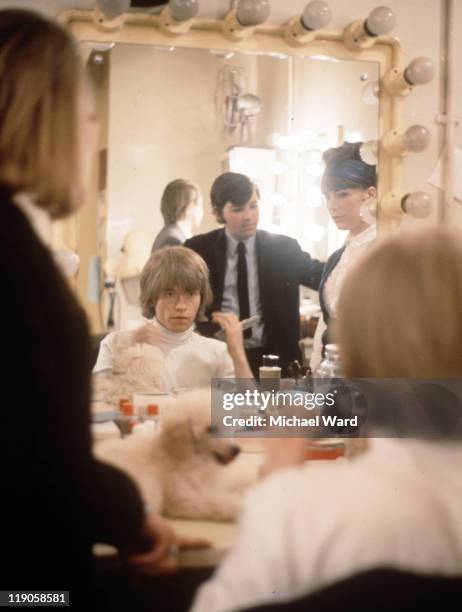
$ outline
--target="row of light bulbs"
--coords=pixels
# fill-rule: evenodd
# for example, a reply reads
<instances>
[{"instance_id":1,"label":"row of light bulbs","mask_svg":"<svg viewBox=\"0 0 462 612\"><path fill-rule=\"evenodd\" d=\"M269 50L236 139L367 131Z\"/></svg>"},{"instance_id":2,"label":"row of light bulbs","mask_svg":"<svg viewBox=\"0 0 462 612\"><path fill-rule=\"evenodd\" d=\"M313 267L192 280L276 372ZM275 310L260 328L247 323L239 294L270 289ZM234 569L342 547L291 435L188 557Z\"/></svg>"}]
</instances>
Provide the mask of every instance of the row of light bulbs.
<instances>
[{"instance_id":1,"label":"row of light bulbs","mask_svg":"<svg viewBox=\"0 0 462 612\"><path fill-rule=\"evenodd\" d=\"M352 50L361 50L373 46L379 37L390 33L395 26L396 16L389 7L379 6L372 10L366 19L354 21L345 28L343 38L345 45ZM301 15L293 17L285 26L284 37L287 43L293 46L306 44L315 39L319 32L328 25L332 18L332 12L326 0L312 0L305 7ZM270 0L237 0L236 7L230 11L223 22L223 35L235 41L243 40L252 35L255 27L265 22L270 14ZM384 75L381 84L391 96L401 96L409 94L414 86L427 84L433 79L435 70L431 59L424 57L419 57L411 61L402 71L394 68ZM403 134L393 130L385 134L379 145L381 150L392 157L401 157L409 153L425 151L430 142L430 132L426 127L419 125L412 125ZM160 25L165 34L172 36L179 36L188 32L199 9L199 0L169 0L168 6L164 8L161 14ZM428 216L432 208L429 196L423 190L409 194L387 193L382 200L382 207L387 216L397 219L403 212L419 219ZM124 13L130 8L131 0L97 0L96 22L101 26L108 28L119 28L124 22ZM365 157L370 156L371 149L375 149L374 155L377 156L377 142L365 143ZM368 163L378 163L372 160Z\"/></svg>"},{"instance_id":2,"label":"row of light bulbs","mask_svg":"<svg viewBox=\"0 0 462 612\"><path fill-rule=\"evenodd\" d=\"M344 43L353 50L359 50L370 47L376 42L379 36L390 33L396 22L396 16L389 7L379 6L372 10L366 19L354 21L344 29ZM313 0L308 3L300 16L293 17L285 27L285 40L292 45L305 44L316 38L322 28L328 25L332 17L332 11L325 0ZM264 23L270 15L270 0L238 0L235 8L230 11L223 22L223 34L234 40L242 40L251 35L257 25ZM425 57L417 57L402 70L392 69L383 77L382 84L389 94L395 96L407 95L415 86L429 83L434 77L435 69L432 61ZM199 0L171 0L161 13L160 26L165 33L172 36L177 36L187 33L199 9ZM123 23L124 14L130 7L130 0L97 0L97 23L102 27L120 27Z\"/></svg>"},{"instance_id":3,"label":"row of light bulbs","mask_svg":"<svg viewBox=\"0 0 462 612\"><path fill-rule=\"evenodd\" d=\"M403 213L418 219L424 218L430 215L432 208L430 196L425 191L417 191L410 193L387 192L381 201L381 207L386 216L392 219L399 219ZM315 148L306 151L307 157L306 173L314 180L320 177L324 171L324 165L322 161L322 150ZM423 139L428 145L429 139L429 132L421 126L413 126L400 136L403 140L407 138L413 146L413 151L421 150ZM360 155L364 162L373 165L377 165L379 144L376 140L364 142L360 149ZM292 138L295 134L289 135L273 134L274 143L277 148L286 149L290 146L297 146L298 139ZM307 189L307 201L311 207L315 208L321 204L322 196L320 188L311 184ZM375 221L377 214L377 202L373 200L368 200L361 213L364 219L369 223ZM272 164L272 173L278 176L288 171L288 164L279 160Z\"/></svg>"}]
</instances>

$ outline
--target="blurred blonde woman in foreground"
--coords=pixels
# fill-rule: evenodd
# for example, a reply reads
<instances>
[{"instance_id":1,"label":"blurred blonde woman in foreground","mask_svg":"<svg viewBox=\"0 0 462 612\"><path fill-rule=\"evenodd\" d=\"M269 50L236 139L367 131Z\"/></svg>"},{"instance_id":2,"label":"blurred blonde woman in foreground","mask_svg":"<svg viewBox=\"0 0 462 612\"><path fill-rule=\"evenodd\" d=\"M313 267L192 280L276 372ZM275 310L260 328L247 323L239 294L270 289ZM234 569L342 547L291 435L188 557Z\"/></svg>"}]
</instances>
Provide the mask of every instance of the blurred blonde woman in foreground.
<instances>
[{"instance_id":1,"label":"blurred blonde woman in foreground","mask_svg":"<svg viewBox=\"0 0 462 612\"><path fill-rule=\"evenodd\" d=\"M4 589L35 591L70 591L70 607L81 610L88 606L92 567L92 544L99 541L114 544L123 554L144 553L130 558L132 566L150 573L167 573L176 567L176 561L168 554L175 541L173 532L160 518L147 516L136 485L123 473L94 459L91 452L90 419L90 349L86 316L52 258L50 244L52 220L64 218L77 211L83 200L97 138L95 115L85 80L78 47L66 30L30 11L0 10L0 274L6 294L1 302L2 339L5 352L2 392L4 409L1 432L2 492L0 522L4 526L1 547L2 585Z\"/></svg>"},{"instance_id":2,"label":"blurred blonde woman in foreground","mask_svg":"<svg viewBox=\"0 0 462 612\"><path fill-rule=\"evenodd\" d=\"M273 464L273 468L288 468L272 474L249 494L241 519L236 545L212 578L200 589L193 607L194 612L242 609L259 604L295 599L348 576L368 569L385 567L439 575L462 575L462 526L460 520L460 501L462 497L462 442L437 439L372 438L368 452L348 464L323 466L303 465L303 445L294 440L282 440ZM351 270L340 295L336 338L341 346L345 376L363 378L462 378L462 248L460 237L441 230L431 230L413 235L401 234L375 245Z\"/></svg>"}]
</instances>

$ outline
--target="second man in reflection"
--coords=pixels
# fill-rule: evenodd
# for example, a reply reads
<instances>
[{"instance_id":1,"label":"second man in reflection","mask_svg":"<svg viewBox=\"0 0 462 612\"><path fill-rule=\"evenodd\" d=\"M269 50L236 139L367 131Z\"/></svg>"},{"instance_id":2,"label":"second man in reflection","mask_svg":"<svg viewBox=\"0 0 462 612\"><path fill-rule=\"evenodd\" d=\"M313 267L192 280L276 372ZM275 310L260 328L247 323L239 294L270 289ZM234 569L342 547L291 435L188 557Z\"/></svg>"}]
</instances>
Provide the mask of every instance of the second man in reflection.
<instances>
[{"instance_id":1,"label":"second man in reflection","mask_svg":"<svg viewBox=\"0 0 462 612\"><path fill-rule=\"evenodd\" d=\"M201 194L198 186L188 180L180 179L176 179L167 184L162 195L161 202L161 210L164 221L164 226L157 235L152 248L152 252L165 246L178 246L183 244L187 238L191 237L194 230L198 228L202 220L203 214L203 203Z\"/></svg>"},{"instance_id":2,"label":"second man in reflection","mask_svg":"<svg viewBox=\"0 0 462 612\"><path fill-rule=\"evenodd\" d=\"M289 237L257 229L259 217L259 193L256 186L246 175L230 172L219 175L211 187L211 202L214 215L225 227L190 238L185 245L199 253L206 262L210 270L210 279L214 297L213 304L206 314L219 310L236 312L241 321L258 314L258 322L245 332L245 348L252 371L256 376L264 354L271 353L279 356L283 374L287 374L289 362L300 358L299 345L299 284L318 290L324 264L302 251L297 241ZM199 329L209 336L214 332L209 324Z\"/></svg>"}]
</instances>

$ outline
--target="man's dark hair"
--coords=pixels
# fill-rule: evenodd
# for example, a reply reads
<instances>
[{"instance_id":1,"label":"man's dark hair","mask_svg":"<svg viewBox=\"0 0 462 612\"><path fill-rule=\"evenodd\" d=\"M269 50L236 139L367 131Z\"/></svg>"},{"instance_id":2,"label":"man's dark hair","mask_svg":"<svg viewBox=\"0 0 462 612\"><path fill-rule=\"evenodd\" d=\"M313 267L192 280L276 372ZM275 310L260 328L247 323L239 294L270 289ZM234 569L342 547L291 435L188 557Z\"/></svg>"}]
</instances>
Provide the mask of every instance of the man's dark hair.
<instances>
[{"instance_id":1,"label":"man's dark hair","mask_svg":"<svg viewBox=\"0 0 462 612\"><path fill-rule=\"evenodd\" d=\"M222 212L225 205L229 202L235 205L244 205L250 200L255 185L248 177L239 173L227 172L217 177L212 185L210 195L212 208L218 221L224 223Z\"/></svg>"}]
</instances>

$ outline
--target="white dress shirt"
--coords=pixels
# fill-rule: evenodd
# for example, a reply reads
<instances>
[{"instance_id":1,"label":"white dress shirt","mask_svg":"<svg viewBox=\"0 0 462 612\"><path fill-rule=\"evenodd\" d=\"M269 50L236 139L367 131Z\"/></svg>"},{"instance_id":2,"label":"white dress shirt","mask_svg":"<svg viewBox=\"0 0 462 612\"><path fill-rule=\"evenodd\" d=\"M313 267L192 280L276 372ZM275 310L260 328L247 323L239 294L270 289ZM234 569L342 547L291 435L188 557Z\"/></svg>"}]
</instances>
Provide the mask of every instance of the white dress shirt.
<instances>
[{"instance_id":1,"label":"white dress shirt","mask_svg":"<svg viewBox=\"0 0 462 612\"><path fill-rule=\"evenodd\" d=\"M301 467L284 470L270 476L248 494L234 547L210 580L200 588L192 608L193 612L222 612L240 609L263 603L274 603L299 597L345 577L371 568L390 567L422 573L449 575L462 575L462 443L425 442L412 440L372 439L370 451L348 463L321 465L306 464Z\"/></svg>"},{"instance_id":2,"label":"white dress shirt","mask_svg":"<svg viewBox=\"0 0 462 612\"><path fill-rule=\"evenodd\" d=\"M260 324L252 326L252 336L244 341L246 348L260 347L264 345L263 325L261 321L261 307L256 250L256 234L242 241L245 245L246 249L246 258L248 274L248 285L249 295L250 317L257 315L260 317ZM234 312L239 318L239 302L237 288L237 272L238 256L237 249L239 242L225 229L227 247L226 268L224 282L224 288L221 309L225 312Z\"/></svg>"},{"instance_id":3,"label":"white dress shirt","mask_svg":"<svg viewBox=\"0 0 462 612\"><path fill-rule=\"evenodd\" d=\"M194 326L183 332L171 332L162 325L155 318L151 320L145 319L146 323L151 323L160 329L160 339L156 347L160 349L165 357L163 379L164 387L160 391L169 393L178 388L198 388L210 386L212 378L234 378L234 366L225 343L218 340L204 337L194 332ZM101 342L97 360L93 370L94 373L107 368L112 368L114 360L116 354L132 345L131 338L131 332L127 331L110 332Z\"/></svg>"}]
</instances>

